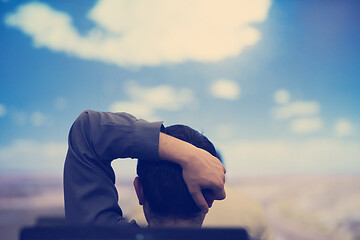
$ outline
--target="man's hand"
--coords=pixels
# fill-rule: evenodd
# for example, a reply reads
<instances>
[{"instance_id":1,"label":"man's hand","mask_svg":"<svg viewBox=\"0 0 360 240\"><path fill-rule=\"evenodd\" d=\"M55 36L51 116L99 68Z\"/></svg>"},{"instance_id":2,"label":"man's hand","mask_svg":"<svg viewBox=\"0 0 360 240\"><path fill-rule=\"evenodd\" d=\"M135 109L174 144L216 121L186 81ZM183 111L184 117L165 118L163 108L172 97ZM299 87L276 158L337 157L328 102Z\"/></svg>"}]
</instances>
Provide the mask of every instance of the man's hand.
<instances>
[{"instance_id":1,"label":"man's hand","mask_svg":"<svg viewBox=\"0 0 360 240\"><path fill-rule=\"evenodd\" d=\"M183 171L183 176L188 188L190 193L197 204L204 212L208 211L209 204L212 204L212 200L223 200L226 196L224 188L225 178L225 173L226 171L223 165L219 160L203 149L197 148L192 152L193 156L187 161L182 165ZM203 193L206 193L206 200Z\"/></svg>"},{"instance_id":2,"label":"man's hand","mask_svg":"<svg viewBox=\"0 0 360 240\"><path fill-rule=\"evenodd\" d=\"M166 159L172 161L180 165L183 169L183 177L189 191L195 202L203 212L207 213L209 208L213 200L223 200L226 196L224 188L226 170L220 160L213 156L205 150L196 147L191 144L165 134L160 133L159 142L159 158ZM205 199L203 192L207 194Z\"/></svg>"}]
</instances>

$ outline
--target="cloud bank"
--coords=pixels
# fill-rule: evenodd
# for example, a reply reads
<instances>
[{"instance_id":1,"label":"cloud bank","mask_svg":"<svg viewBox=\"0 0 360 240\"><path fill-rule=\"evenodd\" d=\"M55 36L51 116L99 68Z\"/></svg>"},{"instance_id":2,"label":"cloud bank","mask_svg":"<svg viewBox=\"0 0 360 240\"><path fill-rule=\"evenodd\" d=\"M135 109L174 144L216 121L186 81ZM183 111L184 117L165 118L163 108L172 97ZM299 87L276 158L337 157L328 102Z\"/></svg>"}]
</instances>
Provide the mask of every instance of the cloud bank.
<instances>
[{"instance_id":1,"label":"cloud bank","mask_svg":"<svg viewBox=\"0 0 360 240\"><path fill-rule=\"evenodd\" d=\"M169 63L178 63L190 60L205 62L222 60L226 58L239 55L245 47L255 45L259 40L262 34L252 24L264 22L270 9L270 0L239 1L235 0L221 1L211 0L181 1L159 0L148 1L116 0L100 0L89 13L88 17L96 26L83 36L74 26L71 17L66 13L58 11L45 4L37 2L22 5L14 12L7 15L5 19L5 24L19 29L32 38L35 47L44 47L57 52L62 52L85 59L91 59L116 64L120 66L151 66Z\"/></svg>"},{"instance_id":2,"label":"cloud bank","mask_svg":"<svg viewBox=\"0 0 360 240\"><path fill-rule=\"evenodd\" d=\"M158 110L177 111L182 109L186 106L193 105L196 101L193 92L189 89L184 88L176 89L168 85L161 85L153 87L147 88L142 87L133 82L126 84L125 89L129 96L130 100L124 101L119 101L115 102L110 106L109 110L113 112L128 112L139 118L142 118L148 120L161 120L156 115Z\"/></svg>"},{"instance_id":3,"label":"cloud bank","mask_svg":"<svg viewBox=\"0 0 360 240\"><path fill-rule=\"evenodd\" d=\"M33 125L34 126L38 127L43 125L45 124L47 120L45 115L43 113L39 112L35 112L33 113L32 113L31 117L31 121Z\"/></svg>"},{"instance_id":4,"label":"cloud bank","mask_svg":"<svg viewBox=\"0 0 360 240\"><path fill-rule=\"evenodd\" d=\"M19 170L19 169L24 170L40 171L53 170L60 172L63 168L63 166L67 149L67 143L57 142L40 142L35 140L25 139L18 139L13 142L9 145L0 147L0 164L2 169Z\"/></svg>"},{"instance_id":5,"label":"cloud bank","mask_svg":"<svg viewBox=\"0 0 360 240\"><path fill-rule=\"evenodd\" d=\"M279 89L273 93L273 99L277 106L273 107L271 111L273 119L278 120L283 120L288 121L290 131L295 134L301 135L313 133L322 130L323 126L323 121L321 117L319 117L320 109L320 104L316 101L290 101L291 96L288 90L284 89Z\"/></svg>"},{"instance_id":6,"label":"cloud bank","mask_svg":"<svg viewBox=\"0 0 360 240\"><path fill-rule=\"evenodd\" d=\"M318 114L320 110L320 106L318 102L311 102L297 101L289 104L280 106L273 109L273 117L276 119L280 120L284 120L289 119L294 117L303 116L316 115Z\"/></svg>"},{"instance_id":7,"label":"cloud bank","mask_svg":"<svg viewBox=\"0 0 360 240\"><path fill-rule=\"evenodd\" d=\"M234 81L226 79L219 79L212 83L210 90L213 97L214 96L216 98L220 98L230 100L235 100L239 97L240 93L240 86Z\"/></svg>"},{"instance_id":8,"label":"cloud bank","mask_svg":"<svg viewBox=\"0 0 360 240\"><path fill-rule=\"evenodd\" d=\"M318 117L310 117L308 118L300 118L292 120L290 124L290 130L294 133L300 134L304 134L318 131L322 129L323 125L322 119Z\"/></svg>"},{"instance_id":9,"label":"cloud bank","mask_svg":"<svg viewBox=\"0 0 360 240\"><path fill-rule=\"evenodd\" d=\"M265 140L253 141L237 140L229 142L222 142L218 147L222 154L230 176L258 174L281 174L304 173L359 173L360 165L360 153L359 142L354 141L350 142L345 142L338 139L315 139L294 141L274 140Z\"/></svg>"},{"instance_id":10,"label":"cloud bank","mask_svg":"<svg viewBox=\"0 0 360 240\"><path fill-rule=\"evenodd\" d=\"M285 104L289 102L291 97L290 93L285 89L281 89L277 90L274 94L274 99L275 103L280 104Z\"/></svg>"},{"instance_id":11,"label":"cloud bank","mask_svg":"<svg viewBox=\"0 0 360 240\"><path fill-rule=\"evenodd\" d=\"M355 130L355 126L351 123L345 118L341 118L337 120L334 127L334 132L336 136L342 137L349 136L353 134L354 134Z\"/></svg>"}]
</instances>

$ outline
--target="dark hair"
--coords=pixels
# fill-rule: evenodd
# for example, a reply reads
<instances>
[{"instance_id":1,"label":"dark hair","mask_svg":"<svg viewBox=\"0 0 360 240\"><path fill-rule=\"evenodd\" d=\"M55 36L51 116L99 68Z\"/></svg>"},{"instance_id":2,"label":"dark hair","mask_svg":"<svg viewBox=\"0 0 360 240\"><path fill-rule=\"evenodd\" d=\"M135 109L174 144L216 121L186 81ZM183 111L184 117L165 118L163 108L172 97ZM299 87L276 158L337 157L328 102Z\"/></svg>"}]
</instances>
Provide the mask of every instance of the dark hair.
<instances>
[{"instance_id":1,"label":"dark hair","mask_svg":"<svg viewBox=\"0 0 360 240\"><path fill-rule=\"evenodd\" d=\"M184 219L191 219L196 217L201 211L192 198L182 176L182 169L179 165L169 161L149 161L149 159L138 159L137 172L143 188L144 196L149 205L151 212L157 216L164 217L168 217ZM185 125L174 125L165 128L161 131L166 134L190 143L196 147L204 149L214 156L219 158L219 156L211 142L204 136L195 130Z\"/></svg>"}]
</instances>

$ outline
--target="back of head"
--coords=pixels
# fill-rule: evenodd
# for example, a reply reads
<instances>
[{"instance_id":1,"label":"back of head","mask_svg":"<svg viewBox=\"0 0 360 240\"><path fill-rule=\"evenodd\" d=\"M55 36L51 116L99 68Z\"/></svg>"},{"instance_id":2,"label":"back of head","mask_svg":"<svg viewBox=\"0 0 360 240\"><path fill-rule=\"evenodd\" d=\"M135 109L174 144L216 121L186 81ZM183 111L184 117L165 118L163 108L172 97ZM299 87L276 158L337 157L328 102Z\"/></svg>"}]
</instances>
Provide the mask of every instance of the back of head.
<instances>
[{"instance_id":1,"label":"back of head","mask_svg":"<svg viewBox=\"0 0 360 240\"><path fill-rule=\"evenodd\" d=\"M142 159L139 159L137 168L137 172L143 189L144 196L149 205L152 214L162 218L190 220L196 218L201 212L200 208L196 205L189 192L182 176L182 170L179 165L168 161L150 161ZM196 147L204 149L214 156L219 158L219 157L212 143L204 136L195 130L185 125L174 125L165 128L163 131L164 133L190 143Z\"/></svg>"}]
</instances>

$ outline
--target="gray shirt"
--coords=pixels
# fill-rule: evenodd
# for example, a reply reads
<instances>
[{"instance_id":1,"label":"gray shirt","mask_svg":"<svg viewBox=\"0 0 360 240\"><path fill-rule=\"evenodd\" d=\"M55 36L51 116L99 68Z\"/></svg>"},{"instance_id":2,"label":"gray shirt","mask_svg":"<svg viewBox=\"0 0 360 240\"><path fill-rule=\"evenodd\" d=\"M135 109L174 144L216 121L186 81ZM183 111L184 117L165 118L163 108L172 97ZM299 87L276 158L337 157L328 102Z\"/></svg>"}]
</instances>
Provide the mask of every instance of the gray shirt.
<instances>
[{"instance_id":1,"label":"gray shirt","mask_svg":"<svg viewBox=\"0 0 360 240\"><path fill-rule=\"evenodd\" d=\"M70 224L115 224L120 222L124 222L122 211L118 204L118 198L117 191L115 187L115 175L111 165L112 160L119 158L135 158L158 159L158 155L159 133L162 126L162 122L155 122L151 123L144 120L137 119L132 115L125 113L115 113L88 111L84 111L76 120L70 129L68 143L68 150L65 162L64 171L64 186L65 208L66 221Z\"/></svg>"}]
</instances>

